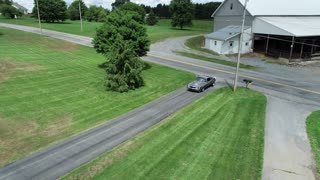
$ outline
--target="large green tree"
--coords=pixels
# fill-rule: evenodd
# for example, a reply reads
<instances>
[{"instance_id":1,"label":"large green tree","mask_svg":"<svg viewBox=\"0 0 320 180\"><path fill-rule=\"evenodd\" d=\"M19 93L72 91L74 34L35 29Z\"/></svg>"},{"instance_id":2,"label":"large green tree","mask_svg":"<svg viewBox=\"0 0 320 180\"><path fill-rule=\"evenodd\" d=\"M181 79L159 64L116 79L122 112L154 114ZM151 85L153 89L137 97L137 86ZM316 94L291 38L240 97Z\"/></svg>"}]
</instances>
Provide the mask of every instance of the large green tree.
<instances>
[{"instance_id":1,"label":"large green tree","mask_svg":"<svg viewBox=\"0 0 320 180\"><path fill-rule=\"evenodd\" d=\"M138 22L143 24L144 23L144 19L146 14L146 12L143 7L135 3L131 2L128 2L119 7L120 10L129 11L135 12L139 15L138 19L136 19Z\"/></svg>"},{"instance_id":2,"label":"large green tree","mask_svg":"<svg viewBox=\"0 0 320 180\"><path fill-rule=\"evenodd\" d=\"M92 7L91 5L85 15L85 17L89 22L93 21L98 22L104 22L106 20L107 16L110 12L108 9L104 9L104 8L100 6L100 7L92 5Z\"/></svg>"},{"instance_id":3,"label":"large green tree","mask_svg":"<svg viewBox=\"0 0 320 180\"><path fill-rule=\"evenodd\" d=\"M65 1L61 0L38 0L41 19L47 22L63 21L67 19L67 6ZM37 18L37 4L35 0L33 11L32 10L33 17Z\"/></svg>"},{"instance_id":4,"label":"large green tree","mask_svg":"<svg viewBox=\"0 0 320 180\"><path fill-rule=\"evenodd\" d=\"M151 26L155 25L156 23L157 25L158 20L153 11L151 9L150 12L147 17L146 19L146 23Z\"/></svg>"},{"instance_id":5,"label":"large green tree","mask_svg":"<svg viewBox=\"0 0 320 180\"><path fill-rule=\"evenodd\" d=\"M170 4L170 10L173 15L172 14L172 18L171 25L174 27L180 27L180 29L182 29L186 26L192 26L192 19L194 15L194 7L191 1L192 0L172 0Z\"/></svg>"},{"instance_id":6,"label":"large green tree","mask_svg":"<svg viewBox=\"0 0 320 180\"><path fill-rule=\"evenodd\" d=\"M126 92L142 86L144 83L140 74L143 68L143 64L139 57L145 55L149 49L150 43L146 32L146 28L135 20L134 16L135 13L126 11L116 10L107 17L105 22L97 31L96 35L93 40L94 47L98 53L104 54L108 60L103 65L106 71L107 75L105 86L109 90L121 92Z\"/></svg>"},{"instance_id":7,"label":"large green tree","mask_svg":"<svg viewBox=\"0 0 320 180\"><path fill-rule=\"evenodd\" d=\"M129 0L115 0L115 2L111 4L112 8L112 10L116 10L121 6L131 1Z\"/></svg>"},{"instance_id":8,"label":"large green tree","mask_svg":"<svg viewBox=\"0 0 320 180\"><path fill-rule=\"evenodd\" d=\"M68 8L68 15L70 20L80 20L79 3L80 3L82 17L87 12L88 8L82 0L76 0L71 3L71 4Z\"/></svg>"}]
</instances>

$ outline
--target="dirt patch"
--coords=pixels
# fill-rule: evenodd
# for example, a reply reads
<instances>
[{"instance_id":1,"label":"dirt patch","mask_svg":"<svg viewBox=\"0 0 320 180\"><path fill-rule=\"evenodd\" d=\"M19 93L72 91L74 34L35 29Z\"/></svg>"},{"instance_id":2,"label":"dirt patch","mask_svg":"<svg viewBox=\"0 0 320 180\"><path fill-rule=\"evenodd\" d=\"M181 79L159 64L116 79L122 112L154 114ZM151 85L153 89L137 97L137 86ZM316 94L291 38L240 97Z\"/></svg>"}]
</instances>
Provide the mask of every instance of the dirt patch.
<instances>
[{"instance_id":1,"label":"dirt patch","mask_svg":"<svg viewBox=\"0 0 320 180\"><path fill-rule=\"evenodd\" d=\"M16 70L29 71L34 71L43 70L44 68L43 66L37 65L17 65Z\"/></svg>"},{"instance_id":2,"label":"dirt patch","mask_svg":"<svg viewBox=\"0 0 320 180\"><path fill-rule=\"evenodd\" d=\"M57 138L57 136L63 136L67 128L68 129L71 125L72 117L67 115L55 120L51 122L53 123L49 123L42 131L41 129L41 135L48 138L52 139L53 138Z\"/></svg>"},{"instance_id":3,"label":"dirt patch","mask_svg":"<svg viewBox=\"0 0 320 180\"><path fill-rule=\"evenodd\" d=\"M1 82L7 79L8 78L8 74L14 70L16 66L14 66L16 65L12 63L7 61L1 61L0 59L0 82Z\"/></svg>"},{"instance_id":4,"label":"dirt patch","mask_svg":"<svg viewBox=\"0 0 320 180\"><path fill-rule=\"evenodd\" d=\"M72 42L62 41L58 40L47 37L46 36L44 43L42 44L46 46L50 49L57 51L67 52L71 52L79 47L79 45L78 44L70 43Z\"/></svg>"},{"instance_id":5,"label":"dirt patch","mask_svg":"<svg viewBox=\"0 0 320 180\"><path fill-rule=\"evenodd\" d=\"M21 154L25 154L26 151L30 151L33 149L31 148L29 142L25 140L29 137L34 137L39 126L37 123L30 121L26 121L22 120L21 122L13 121L8 120L0 117L0 166L5 165L5 164L10 162L13 158L18 157L18 159Z\"/></svg>"},{"instance_id":6,"label":"dirt patch","mask_svg":"<svg viewBox=\"0 0 320 180\"><path fill-rule=\"evenodd\" d=\"M39 149L47 146L52 143L64 138L66 134L70 128L72 119L71 116L64 116L55 120L53 120L48 125L40 126L37 122L29 120L19 120L5 119L0 116L0 167L17 159L22 158Z\"/></svg>"},{"instance_id":7,"label":"dirt patch","mask_svg":"<svg viewBox=\"0 0 320 180\"><path fill-rule=\"evenodd\" d=\"M33 37L34 36L18 36L16 37L12 37L11 40L25 45L35 44L35 43L40 45L38 46L43 46L55 51L69 52L79 47L79 45L70 42L59 40L49 37L41 37L41 39Z\"/></svg>"},{"instance_id":8,"label":"dirt patch","mask_svg":"<svg viewBox=\"0 0 320 180\"><path fill-rule=\"evenodd\" d=\"M16 70L29 71L36 71L44 69L44 67L43 66L30 64L18 63L11 60L5 59L0 59L0 83L8 79L10 73Z\"/></svg>"},{"instance_id":9,"label":"dirt patch","mask_svg":"<svg viewBox=\"0 0 320 180\"><path fill-rule=\"evenodd\" d=\"M289 65L289 61L288 59L280 58L274 58L266 56L264 54L253 52L255 53L248 53L244 55L241 56L244 58L254 58L256 57L262 59L262 60L267 62L269 63L276 64L285 65Z\"/></svg>"}]
</instances>

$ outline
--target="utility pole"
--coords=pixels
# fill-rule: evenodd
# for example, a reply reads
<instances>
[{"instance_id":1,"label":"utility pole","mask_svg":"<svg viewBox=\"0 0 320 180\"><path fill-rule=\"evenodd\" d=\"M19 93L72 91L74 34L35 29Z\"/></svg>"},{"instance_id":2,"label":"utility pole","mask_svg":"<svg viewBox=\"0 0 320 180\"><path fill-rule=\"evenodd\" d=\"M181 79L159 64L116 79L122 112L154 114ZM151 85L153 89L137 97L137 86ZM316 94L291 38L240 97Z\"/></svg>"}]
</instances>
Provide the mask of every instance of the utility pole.
<instances>
[{"instance_id":1,"label":"utility pole","mask_svg":"<svg viewBox=\"0 0 320 180\"><path fill-rule=\"evenodd\" d=\"M247 4L249 0L245 0L244 10L242 24L241 30L240 39L238 50L238 53L237 64L235 77L234 86L234 92L236 91L237 87L238 78L239 70L240 63L241 53L243 41L244 25L245 25L246 11Z\"/></svg>"},{"instance_id":2,"label":"utility pole","mask_svg":"<svg viewBox=\"0 0 320 180\"><path fill-rule=\"evenodd\" d=\"M83 28L82 17L81 8L80 1L82 0L79 0L79 10L80 18L81 28L81 32L83 32Z\"/></svg>"},{"instance_id":3,"label":"utility pole","mask_svg":"<svg viewBox=\"0 0 320 180\"><path fill-rule=\"evenodd\" d=\"M39 26L41 34L43 34L41 22L40 12L39 9L39 5L38 0L36 0L37 6L37 10L38 14L37 12L38 16Z\"/></svg>"}]
</instances>

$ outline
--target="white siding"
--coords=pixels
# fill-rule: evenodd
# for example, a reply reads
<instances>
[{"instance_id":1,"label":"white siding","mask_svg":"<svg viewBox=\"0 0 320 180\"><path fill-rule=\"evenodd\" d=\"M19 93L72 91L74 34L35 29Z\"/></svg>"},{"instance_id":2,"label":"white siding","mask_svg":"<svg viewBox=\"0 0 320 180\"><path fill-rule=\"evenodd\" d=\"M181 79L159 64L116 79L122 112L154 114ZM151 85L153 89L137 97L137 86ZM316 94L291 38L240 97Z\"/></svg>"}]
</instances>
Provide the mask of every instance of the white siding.
<instances>
[{"instance_id":1,"label":"white siding","mask_svg":"<svg viewBox=\"0 0 320 180\"><path fill-rule=\"evenodd\" d=\"M221 54L221 50L223 42L223 41L216 40L210 39L206 39L205 44L205 46L206 48L211 50L219 54Z\"/></svg>"}]
</instances>

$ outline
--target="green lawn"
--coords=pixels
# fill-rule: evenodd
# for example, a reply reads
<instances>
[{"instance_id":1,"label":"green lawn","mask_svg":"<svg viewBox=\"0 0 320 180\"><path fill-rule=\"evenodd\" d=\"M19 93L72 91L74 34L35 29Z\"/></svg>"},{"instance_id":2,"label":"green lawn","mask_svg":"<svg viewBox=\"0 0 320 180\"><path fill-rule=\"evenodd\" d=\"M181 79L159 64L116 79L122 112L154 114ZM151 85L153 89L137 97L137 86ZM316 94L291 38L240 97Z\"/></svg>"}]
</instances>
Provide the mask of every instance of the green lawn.
<instances>
[{"instance_id":1,"label":"green lawn","mask_svg":"<svg viewBox=\"0 0 320 180\"><path fill-rule=\"evenodd\" d=\"M228 66L235 67L237 66L237 63L229 61L218 59L213 58L201 55L185 52L182 52L178 51L179 52L175 52L176 54L187 57L195 59L197 59L201 60L215 63ZM250 65L240 64L240 68L248 69L252 69L256 67Z\"/></svg>"},{"instance_id":2,"label":"green lawn","mask_svg":"<svg viewBox=\"0 0 320 180\"><path fill-rule=\"evenodd\" d=\"M100 26L101 26L102 23L100 23L84 21L83 22L84 31L82 32L81 33L80 26L80 21L75 21L67 20L67 21L60 23L42 23L42 28L46 29L63 32L68 33L85 36L92 37L95 35L96 28ZM13 24L29 26L35 27L39 27L39 25L37 19L36 19L29 17L24 16L18 19L8 19L2 16L0 16L0 22Z\"/></svg>"},{"instance_id":3,"label":"green lawn","mask_svg":"<svg viewBox=\"0 0 320 180\"><path fill-rule=\"evenodd\" d=\"M312 113L307 119L306 126L307 124L307 131L308 135L315 158L316 159L317 169L318 176L320 176L320 127L320 111L319 111Z\"/></svg>"},{"instance_id":4,"label":"green lawn","mask_svg":"<svg viewBox=\"0 0 320 180\"><path fill-rule=\"evenodd\" d=\"M146 26L148 34L152 43L158 42L171 37L176 37L194 35L206 33L209 33L213 31L213 21L205 20L194 20L193 22L194 26L192 28L188 28L184 30L182 30L171 28L170 24L171 20L165 19L161 19L157 25L153 26ZM84 20L84 30L82 33L80 30L80 21L72 21L68 20L62 23L42 23L43 28L46 29L52 30L85 36L92 37L95 35L96 28L100 26L103 23L88 22ZM0 22L15 24L35 27L39 27L37 19L32 18L28 17L24 17L17 19L7 19L0 15Z\"/></svg>"},{"instance_id":5,"label":"green lawn","mask_svg":"<svg viewBox=\"0 0 320 180\"><path fill-rule=\"evenodd\" d=\"M185 42L185 45L191 49L214 55L218 55L218 54L208 49L204 48L205 38L204 36L196 36L198 37L194 37L189 39Z\"/></svg>"},{"instance_id":6,"label":"green lawn","mask_svg":"<svg viewBox=\"0 0 320 180\"><path fill-rule=\"evenodd\" d=\"M147 31L152 42L153 43L169 38L174 37L188 36L202 34L207 33L211 33L213 30L213 21L203 20L194 20L193 22L193 26L190 28L186 28L185 30L175 29L170 26L171 20L165 19L163 19L159 21L159 23L155 26L145 26L147 27Z\"/></svg>"},{"instance_id":7,"label":"green lawn","mask_svg":"<svg viewBox=\"0 0 320 180\"><path fill-rule=\"evenodd\" d=\"M147 86L137 90L122 94L111 92L106 92L103 85L105 72L96 66L105 61L104 57L96 53L94 49L43 36L0 27L0 32L4 34L0 36L0 159L0 166L25 156L36 150L100 124L162 96L183 86L194 78L193 74L153 64L151 69L142 72Z\"/></svg>"},{"instance_id":8,"label":"green lawn","mask_svg":"<svg viewBox=\"0 0 320 180\"><path fill-rule=\"evenodd\" d=\"M201 180L206 179L224 179L228 180L245 179L260 179L263 161L264 136L266 97L259 93L240 87L236 94L229 88L224 88L216 91L201 99L139 135L135 138L117 147L110 152L105 154L67 175L64 179L167 179L197 179Z\"/></svg>"}]
</instances>

